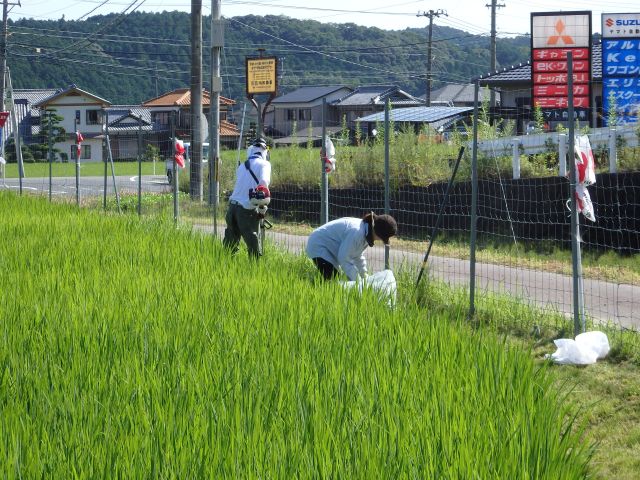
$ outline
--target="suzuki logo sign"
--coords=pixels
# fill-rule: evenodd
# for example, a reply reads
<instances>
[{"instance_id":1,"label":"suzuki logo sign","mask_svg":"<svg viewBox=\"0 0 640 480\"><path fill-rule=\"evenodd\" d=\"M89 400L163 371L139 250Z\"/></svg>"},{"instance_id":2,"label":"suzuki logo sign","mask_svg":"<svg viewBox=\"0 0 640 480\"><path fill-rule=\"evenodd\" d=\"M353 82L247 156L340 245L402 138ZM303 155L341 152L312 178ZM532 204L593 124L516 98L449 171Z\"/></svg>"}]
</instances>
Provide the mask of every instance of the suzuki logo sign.
<instances>
[{"instance_id":1,"label":"suzuki logo sign","mask_svg":"<svg viewBox=\"0 0 640 480\"><path fill-rule=\"evenodd\" d=\"M623 14L602 14L602 34L603 38L640 38L640 13L627 13Z\"/></svg>"},{"instance_id":2,"label":"suzuki logo sign","mask_svg":"<svg viewBox=\"0 0 640 480\"><path fill-rule=\"evenodd\" d=\"M564 47L590 47L591 17L590 12L576 12L572 14L563 12L562 14L552 13L544 13L542 14L532 13L532 38L533 48Z\"/></svg>"}]
</instances>

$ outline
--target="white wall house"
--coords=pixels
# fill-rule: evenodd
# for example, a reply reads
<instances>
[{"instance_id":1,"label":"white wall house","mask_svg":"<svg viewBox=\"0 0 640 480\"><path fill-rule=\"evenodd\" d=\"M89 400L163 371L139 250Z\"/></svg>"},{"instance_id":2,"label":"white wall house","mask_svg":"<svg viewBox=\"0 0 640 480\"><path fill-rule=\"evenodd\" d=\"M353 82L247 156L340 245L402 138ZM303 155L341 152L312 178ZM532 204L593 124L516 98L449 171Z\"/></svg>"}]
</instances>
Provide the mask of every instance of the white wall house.
<instances>
[{"instance_id":1,"label":"white wall house","mask_svg":"<svg viewBox=\"0 0 640 480\"><path fill-rule=\"evenodd\" d=\"M34 106L41 110L41 118L44 118L46 110L55 110L56 114L63 117L61 125L67 133L65 142L56 143L55 147L66 153L68 161L76 161L76 137L75 132L79 131L85 140L81 143L81 162L101 162L103 158L102 144L104 136L104 109L112 105L108 101L81 89L74 85L70 87L43 100Z\"/></svg>"}]
</instances>

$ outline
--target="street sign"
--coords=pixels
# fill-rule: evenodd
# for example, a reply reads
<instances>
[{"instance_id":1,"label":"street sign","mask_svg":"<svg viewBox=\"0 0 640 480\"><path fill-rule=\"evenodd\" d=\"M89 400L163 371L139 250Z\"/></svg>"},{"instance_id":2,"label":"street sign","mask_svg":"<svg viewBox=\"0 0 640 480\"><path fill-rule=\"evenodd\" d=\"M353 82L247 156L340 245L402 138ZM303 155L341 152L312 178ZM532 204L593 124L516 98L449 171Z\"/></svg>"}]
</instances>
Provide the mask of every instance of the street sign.
<instances>
[{"instance_id":1,"label":"street sign","mask_svg":"<svg viewBox=\"0 0 640 480\"><path fill-rule=\"evenodd\" d=\"M9 113L8 111L0 111L0 128L3 128L5 124L7 119L8 119Z\"/></svg>"},{"instance_id":2,"label":"street sign","mask_svg":"<svg viewBox=\"0 0 640 480\"><path fill-rule=\"evenodd\" d=\"M277 57L257 57L255 58L246 58L246 89L247 95L260 94L270 94L275 95L277 91Z\"/></svg>"}]
</instances>

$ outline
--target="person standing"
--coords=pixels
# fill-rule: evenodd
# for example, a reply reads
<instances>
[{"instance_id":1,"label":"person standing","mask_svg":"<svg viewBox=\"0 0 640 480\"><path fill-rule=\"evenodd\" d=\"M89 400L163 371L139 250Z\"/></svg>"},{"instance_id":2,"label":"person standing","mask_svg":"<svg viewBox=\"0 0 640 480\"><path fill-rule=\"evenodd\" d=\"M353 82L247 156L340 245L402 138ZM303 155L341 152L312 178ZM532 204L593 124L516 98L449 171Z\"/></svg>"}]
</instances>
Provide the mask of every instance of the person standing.
<instances>
[{"instance_id":1,"label":"person standing","mask_svg":"<svg viewBox=\"0 0 640 480\"><path fill-rule=\"evenodd\" d=\"M380 215L370 212L361 219L350 217L346 217L334 220L323 225L312 232L308 239L306 250L307 255L313 261L325 280L329 280L337 276L339 266L350 280L356 280L358 276L364 277L367 273L367 267L364 252L367 247L372 247L377 239L389 245L389 238L397 234L397 223L393 217L386 214Z\"/></svg>"},{"instance_id":2,"label":"person standing","mask_svg":"<svg viewBox=\"0 0 640 480\"><path fill-rule=\"evenodd\" d=\"M227 224L223 241L223 245L228 248L234 253L238 251L240 239L244 240L250 257L258 258L261 253L259 246L258 232L260 219L264 218L270 198L269 186L271 178L271 167L266 139L260 137L255 140L248 150L246 161L238 166L236 173L236 180L234 188L229 200L229 205L225 218Z\"/></svg>"}]
</instances>

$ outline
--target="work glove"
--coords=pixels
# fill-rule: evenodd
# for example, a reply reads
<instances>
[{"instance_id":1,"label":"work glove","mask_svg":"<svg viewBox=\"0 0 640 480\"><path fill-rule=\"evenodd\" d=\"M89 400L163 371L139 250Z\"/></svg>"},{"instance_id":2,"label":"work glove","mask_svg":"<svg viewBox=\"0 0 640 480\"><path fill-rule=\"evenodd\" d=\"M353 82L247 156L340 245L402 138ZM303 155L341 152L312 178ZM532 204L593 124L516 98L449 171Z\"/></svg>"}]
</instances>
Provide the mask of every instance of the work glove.
<instances>
[{"instance_id":1,"label":"work glove","mask_svg":"<svg viewBox=\"0 0 640 480\"><path fill-rule=\"evenodd\" d=\"M265 205L261 205L263 206L259 206L257 209L258 218L263 219L265 218L268 207Z\"/></svg>"}]
</instances>

